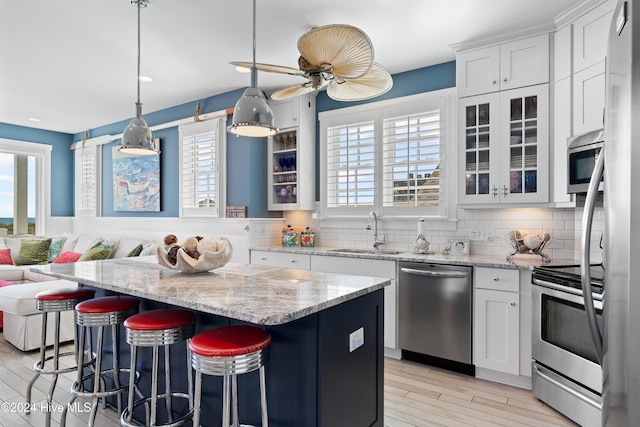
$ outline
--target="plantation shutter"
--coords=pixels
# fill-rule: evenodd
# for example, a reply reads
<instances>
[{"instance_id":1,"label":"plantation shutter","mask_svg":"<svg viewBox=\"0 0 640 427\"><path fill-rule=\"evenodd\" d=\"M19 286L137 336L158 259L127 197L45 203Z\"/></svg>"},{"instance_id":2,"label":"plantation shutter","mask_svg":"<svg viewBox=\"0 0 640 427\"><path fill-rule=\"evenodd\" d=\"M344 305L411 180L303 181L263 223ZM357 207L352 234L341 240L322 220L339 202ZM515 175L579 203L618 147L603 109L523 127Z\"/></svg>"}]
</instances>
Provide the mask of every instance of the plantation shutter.
<instances>
[{"instance_id":1,"label":"plantation shutter","mask_svg":"<svg viewBox=\"0 0 640 427\"><path fill-rule=\"evenodd\" d=\"M204 122L186 126L180 127L181 139L181 204L183 216L219 216L221 204L220 185L220 140L221 130L220 120L212 120L211 123Z\"/></svg>"},{"instance_id":2,"label":"plantation shutter","mask_svg":"<svg viewBox=\"0 0 640 427\"><path fill-rule=\"evenodd\" d=\"M327 127L327 208L346 207L373 206L375 193L375 137L373 120L341 126Z\"/></svg>"},{"instance_id":3,"label":"plantation shutter","mask_svg":"<svg viewBox=\"0 0 640 427\"><path fill-rule=\"evenodd\" d=\"M440 165L441 161L440 150L440 110L426 112L383 119L383 175L382 179L384 207L403 207L440 206Z\"/></svg>"},{"instance_id":4,"label":"plantation shutter","mask_svg":"<svg viewBox=\"0 0 640 427\"><path fill-rule=\"evenodd\" d=\"M76 215L80 216L96 216L100 215L99 208L100 207L99 180L101 167L99 158L100 146L95 146L91 147L87 147L75 150L76 177L75 192Z\"/></svg>"}]
</instances>

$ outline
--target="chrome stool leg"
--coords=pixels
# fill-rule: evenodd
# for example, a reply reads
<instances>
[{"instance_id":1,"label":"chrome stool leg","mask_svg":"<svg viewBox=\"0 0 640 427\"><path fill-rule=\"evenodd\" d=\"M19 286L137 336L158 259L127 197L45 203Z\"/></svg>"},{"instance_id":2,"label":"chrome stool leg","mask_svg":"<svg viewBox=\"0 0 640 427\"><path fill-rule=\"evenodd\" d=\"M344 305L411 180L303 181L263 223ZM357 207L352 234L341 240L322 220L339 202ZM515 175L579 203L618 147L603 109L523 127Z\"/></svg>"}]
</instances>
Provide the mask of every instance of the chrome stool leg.
<instances>
[{"instance_id":1,"label":"chrome stool leg","mask_svg":"<svg viewBox=\"0 0 640 427\"><path fill-rule=\"evenodd\" d=\"M119 366L119 326L129 317L137 313L140 301L134 297L114 297L97 298L81 303L76 306L77 325L81 328L79 338L79 361L76 380L72 385L71 390L72 396L63 411L61 421L61 426L65 424L68 410L77 398L91 401L91 410L89 416L88 426L93 427L96 423L97 412L101 399L105 409L107 405L106 399L112 396L116 398L118 408L122 406L122 393L127 390L128 380L124 386L120 380L120 375L127 374L136 384L139 379L139 373ZM85 374L83 359L86 353L85 346L93 352L92 339L87 337L93 327L97 328L95 367ZM111 331L112 347L112 359L111 367L103 367L105 331L108 326Z\"/></svg>"},{"instance_id":2,"label":"chrome stool leg","mask_svg":"<svg viewBox=\"0 0 640 427\"><path fill-rule=\"evenodd\" d=\"M128 405L121 414L121 423L124 427L137 425L133 415L135 408L142 404L150 405L150 413L146 420L146 426L157 426L172 427L181 425L192 418L194 409L192 385L193 383L190 365L190 354L187 346L188 392L184 393L172 391L170 346L188 340L195 334L195 315L191 311L180 309L160 309L141 313L131 317L124 322L127 335L126 341L131 345L131 370L137 364L138 347L151 347L152 352L151 385L148 397L142 397L135 401L131 392L131 380ZM188 411L178 416L174 413L173 398L188 399ZM161 394L158 390L160 377L160 350L162 346L164 355L164 375L165 389ZM164 413L161 404L159 409L159 402L164 402ZM166 422L158 425L158 420L164 421L166 417Z\"/></svg>"},{"instance_id":3,"label":"chrome stool leg","mask_svg":"<svg viewBox=\"0 0 640 427\"><path fill-rule=\"evenodd\" d=\"M95 291L85 288L65 288L40 292L35 296L37 309L42 312L41 333L41 341L39 359L33 364L34 375L28 384L25 396L26 403L25 408L25 415L31 414L32 390L35 383L41 375L46 374L53 376L48 391L46 401L45 426L49 427L51 422L53 398L59 375L74 371L77 367L60 368L60 357L73 356L77 361L77 351L75 346L77 342L77 331L74 331L74 351L60 353L60 337L61 311L71 311L77 303L94 295ZM53 313L55 317L53 351L51 356L46 356L48 319L49 313ZM52 361L52 368L47 368L46 363Z\"/></svg>"}]
</instances>

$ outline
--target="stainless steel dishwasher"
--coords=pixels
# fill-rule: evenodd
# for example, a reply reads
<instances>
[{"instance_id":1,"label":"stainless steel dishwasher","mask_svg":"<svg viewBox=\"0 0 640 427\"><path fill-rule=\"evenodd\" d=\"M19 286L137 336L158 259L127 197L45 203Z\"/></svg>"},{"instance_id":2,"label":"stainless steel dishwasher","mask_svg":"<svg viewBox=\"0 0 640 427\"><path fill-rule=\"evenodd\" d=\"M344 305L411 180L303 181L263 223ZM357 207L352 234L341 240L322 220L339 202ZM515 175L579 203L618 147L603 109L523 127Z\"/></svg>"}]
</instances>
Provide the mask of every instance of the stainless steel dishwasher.
<instances>
[{"instance_id":1,"label":"stainless steel dishwasher","mask_svg":"<svg viewBox=\"0 0 640 427\"><path fill-rule=\"evenodd\" d=\"M471 375L476 374L472 362L472 267L463 266L405 262L399 264L399 320L398 324L399 342L403 358L442 367Z\"/></svg>"}]
</instances>

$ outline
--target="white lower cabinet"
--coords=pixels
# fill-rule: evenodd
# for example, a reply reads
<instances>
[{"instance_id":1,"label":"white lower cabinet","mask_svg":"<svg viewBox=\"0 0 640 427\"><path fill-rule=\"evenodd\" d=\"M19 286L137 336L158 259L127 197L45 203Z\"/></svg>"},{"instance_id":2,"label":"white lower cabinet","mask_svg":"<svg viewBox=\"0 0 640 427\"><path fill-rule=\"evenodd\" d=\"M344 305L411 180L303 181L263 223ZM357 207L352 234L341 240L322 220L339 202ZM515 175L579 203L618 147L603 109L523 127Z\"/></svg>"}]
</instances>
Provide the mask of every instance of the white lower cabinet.
<instances>
[{"instance_id":1,"label":"white lower cabinet","mask_svg":"<svg viewBox=\"0 0 640 427\"><path fill-rule=\"evenodd\" d=\"M384 306L384 347L391 349L397 349L397 293L396 270L396 262L372 259L354 258L334 256L311 256L311 270L338 273L369 276L380 277L391 279L391 284L384 288L385 305Z\"/></svg>"},{"instance_id":2,"label":"white lower cabinet","mask_svg":"<svg viewBox=\"0 0 640 427\"><path fill-rule=\"evenodd\" d=\"M474 363L477 367L481 367L515 375L519 374L519 293L480 289L476 289L476 297Z\"/></svg>"},{"instance_id":3,"label":"white lower cabinet","mask_svg":"<svg viewBox=\"0 0 640 427\"><path fill-rule=\"evenodd\" d=\"M390 349L397 349L397 294L396 271L396 262L373 259L355 258L336 256L328 256L258 250L251 250L251 264L279 267L302 269L334 273L358 275L387 278L391 280L391 284L384 288L384 346Z\"/></svg>"},{"instance_id":4,"label":"white lower cabinet","mask_svg":"<svg viewBox=\"0 0 640 427\"><path fill-rule=\"evenodd\" d=\"M290 268L310 270L310 255L293 253L251 250L251 264L263 265L268 266Z\"/></svg>"},{"instance_id":5,"label":"white lower cabinet","mask_svg":"<svg viewBox=\"0 0 640 427\"><path fill-rule=\"evenodd\" d=\"M520 279L518 270L486 268L475 268L474 273L474 335L473 360L476 367L513 375L520 375Z\"/></svg>"}]
</instances>

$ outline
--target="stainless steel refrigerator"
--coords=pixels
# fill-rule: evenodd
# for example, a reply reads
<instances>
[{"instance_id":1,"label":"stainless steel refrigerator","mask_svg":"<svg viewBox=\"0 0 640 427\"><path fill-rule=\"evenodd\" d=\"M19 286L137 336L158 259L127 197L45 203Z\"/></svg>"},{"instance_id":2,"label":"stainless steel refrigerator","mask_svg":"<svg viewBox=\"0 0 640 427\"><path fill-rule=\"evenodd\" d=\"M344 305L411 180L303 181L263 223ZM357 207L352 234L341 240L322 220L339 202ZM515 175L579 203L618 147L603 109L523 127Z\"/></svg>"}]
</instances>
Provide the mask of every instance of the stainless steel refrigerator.
<instances>
[{"instance_id":1,"label":"stainless steel refrigerator","mask_svg":"<svg viewBox=\"0 0 640 427\"><path fill-rule=\"evenodd\" d=\"M635 20L640 18L640 0L619 0L612 21L607 59L605 125L604 157L604 202L605 224L603 263L605 268L604 283L604 327L600 331L596 326L590 308L585 304L596 348L601 352L603 372L603 401L602 424L608 426L640 426L640 22L635 26ZM582 241L583 251L589 249L588 237L583 232ZM583 256L583 262L589 259Z\"/></svg>"}]
</instances>

